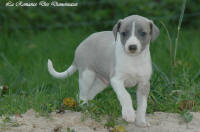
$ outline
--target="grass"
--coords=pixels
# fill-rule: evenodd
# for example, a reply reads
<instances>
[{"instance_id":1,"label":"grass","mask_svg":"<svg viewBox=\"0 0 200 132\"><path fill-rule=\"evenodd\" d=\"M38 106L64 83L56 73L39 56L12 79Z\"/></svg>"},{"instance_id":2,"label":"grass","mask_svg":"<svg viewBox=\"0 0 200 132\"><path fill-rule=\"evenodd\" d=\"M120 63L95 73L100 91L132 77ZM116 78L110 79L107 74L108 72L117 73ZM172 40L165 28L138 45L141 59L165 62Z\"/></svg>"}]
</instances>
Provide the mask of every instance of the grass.
<instances>
[{"instance_id":1,"label":"grass","mask_svg":"<svg viewBox=\"0 0 200 132\"><path fill-rule=\"evenodd\" d=\"M0 38L0 85L7 85L8 89L0 97L0 115L21 114L32 108L44 115L61 107L62 101L65 97L71 97L76 100L78 100L78 75L77 73L66 79L62 80L55 79L50 76L47 70L47 59L51 58L57 71L63 71L69 67L73 59L74 51L80 42L95 30L78 29L72 30L62 29L64 30L54 30L35 32L16 32L11 34L5 33L1 33ZM165 31L162 27L159 39L155 41L155 43L151 44L151 52L154 72L151 81L151 90L148 102L148 107L147 112L150 113L157 111L182 113L182 111L200 111L200 51L200 39L199 37L200 31L193 29L184 29L179 32L179 48L176 57L176 66L172 68L170 57L169 41ZM106 115L109 118L107 124L112 124L109 126L114 126L114 120L121 116L121 107L117 98L111 87L96 96L94 100L90 101L88 107L82 106L79 110L89 114L89 115L97 120ZM129 89L127 90L132 94L134 108L136 108L135 88ZM173 40L175 40L175 34L172 29L168 31L170 32Z\"/></svg>"}]
</instances>

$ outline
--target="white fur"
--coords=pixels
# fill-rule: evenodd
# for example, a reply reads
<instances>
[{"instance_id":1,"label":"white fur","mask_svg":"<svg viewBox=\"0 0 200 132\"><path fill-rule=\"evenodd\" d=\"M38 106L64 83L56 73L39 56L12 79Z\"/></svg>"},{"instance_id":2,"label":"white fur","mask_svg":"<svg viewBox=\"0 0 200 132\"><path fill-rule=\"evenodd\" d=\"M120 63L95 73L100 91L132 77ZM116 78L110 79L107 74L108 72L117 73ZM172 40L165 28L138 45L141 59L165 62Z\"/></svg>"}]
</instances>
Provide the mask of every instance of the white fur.
<instances>
[{"instance_id":1,"label":"white fur","mask_svg":"<svg viewBox=\"0 0 200 132\"><path fill-rule=\"evenodd\" d=\"M56 72L50 59L48 59L48 70L51 75L56 78L62 79L67 77L71 75L77 70L76 66L72 65L65 71L60 73L58 72Z\"/></svg>"},{"instance_id":2,"label":"white fur","mask_svg":"<svg viewBox=\"0 0 200 132\"><path fill-rule=\"evenodd\" d=\"M80 95L79 95L81 100L85 101L83 102L86 103L87 103L89 94L88 94L91 87L95 79L95 73L92 71L88 69L85 70L81 73L79 73L79 85Z\"/></svg>"},{"instance_id":3,"label":"white fur","mask_svg":"<svg viewBox=\"0 0 200 132\"><path fill-rule=\"evenodd\" d=\"M147 97L140 92L141 90L137 92L138 105L139 105L137 112L137 115L135 115L135 112L132 105L132 101L130 96L128 92L126 91L125 87L131 87L136 85L136 84L140 85L140 83L143 84L149 83L150 78L152 73L151 62L149 47L149 44L140 54L136 55L130 55L124 52L123 47L120 40L120 36L118 32L117 37L116 46L115 57L116 61L115 72L114 76L111 79L111 84L113 88L116 93L122 107L122 115L124 119L131 122L135 121L135 116L136 118L136 122L141 126L146 126L150 125L146 122L145 117L146 110L147 104ZM134 42L137 42L136 38L134 35L133 37L128 40ZM140 46L140 43L136 43L139 44Z\"/></svg>"}]
</instances>

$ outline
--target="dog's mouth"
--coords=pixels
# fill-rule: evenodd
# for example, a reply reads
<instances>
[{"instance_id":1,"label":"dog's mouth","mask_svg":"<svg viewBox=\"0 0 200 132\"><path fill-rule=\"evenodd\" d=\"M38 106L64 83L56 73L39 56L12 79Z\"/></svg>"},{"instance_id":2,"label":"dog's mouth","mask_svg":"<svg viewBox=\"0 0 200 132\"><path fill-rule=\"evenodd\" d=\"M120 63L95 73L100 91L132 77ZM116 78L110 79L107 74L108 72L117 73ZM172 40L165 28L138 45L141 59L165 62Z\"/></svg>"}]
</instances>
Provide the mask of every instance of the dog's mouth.
<instances>
[{"instance_id":1,"label":"dog's mouth","mask_svg":"<svg viewBox=\"0 0 200 132\"><path fill-rule=\"evenodd\" d=\"M129 49L128 53L133 54L138 53L137 50L133 51L130 51Z\"/></svg>"},{"instance_id":2,"label":"dog's mouth","mask_svg":"<svg viewBox=\"0 0 200 132\"><path fill-rule=\"evenodd\" d=\"M124 50L126 54L131 55L135 55L140 54L140 53L139 49L135 50L130 50L124 47Z\"/></svg>"},{"instance_id":3,"label":"dog's mouth","mask_svg":"<svg viewBox=\"0 0 200 132\"><path fill-rule=\"evenodd\" d=\"M130 56L136 56L140 54L141 52L137 50L135 51L131 51L127 50L129 51L125 50L125 53Z\"/></svg>"}]
</instances>

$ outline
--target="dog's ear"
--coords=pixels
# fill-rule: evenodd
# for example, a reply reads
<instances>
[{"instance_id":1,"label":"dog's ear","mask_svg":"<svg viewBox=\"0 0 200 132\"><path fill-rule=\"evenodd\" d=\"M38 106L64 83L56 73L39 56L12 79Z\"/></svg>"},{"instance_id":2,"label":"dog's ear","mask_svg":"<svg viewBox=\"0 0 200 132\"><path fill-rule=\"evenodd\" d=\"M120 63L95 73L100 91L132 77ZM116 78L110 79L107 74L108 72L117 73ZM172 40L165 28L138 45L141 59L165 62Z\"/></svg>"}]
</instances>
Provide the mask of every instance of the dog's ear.
<instances>
[{"instance_id":1,"label":"dog's ear","mask_svg":"<svg viewBox=\"0 0 200 132\"><path fill-rule=\"evenodd\" d=\"M151 39L153 43L157 38L159 36L160 32L159 28L152 22L154 21L151 21L150 24L150 29Z\"/></svg>"},{"instance_id":2,"label":"dog's ear","mask_svg":"<svg viewBox=\"0 0 200 132\"><path fill-rule=\"evenodd\" d=\"M112 32L113 30L113 34L116 42L117 35L117 31L118 33L121 25L122 20L121 19L119 20L118 21L113 28Z\"/></svg>"}]
</instances>

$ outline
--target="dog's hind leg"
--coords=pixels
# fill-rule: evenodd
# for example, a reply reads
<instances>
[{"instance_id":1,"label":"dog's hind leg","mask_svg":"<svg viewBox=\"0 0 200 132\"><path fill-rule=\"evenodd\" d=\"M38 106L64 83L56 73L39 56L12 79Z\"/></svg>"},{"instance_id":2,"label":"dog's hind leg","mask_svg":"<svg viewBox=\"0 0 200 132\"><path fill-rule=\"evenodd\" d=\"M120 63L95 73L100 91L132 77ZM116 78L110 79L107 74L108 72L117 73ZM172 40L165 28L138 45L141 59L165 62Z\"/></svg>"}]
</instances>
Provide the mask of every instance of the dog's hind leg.
<instances>
[{"instance_id":1,"label":"dog's hind leg","mask_svg":"<svg viewBox=\"0 0 200 132\"><path fill-rule=\"evenodd\" d=\"M91 100L99 93L104 90L107 86L107 84L106 84L101 80L97 77L96 76L94 83L93 83L91 88L89 92L88 99Z\"/></svg>"},{"instance_id":2,"label":"dog's hind leg","mask_svg":"<svg viewBox=\"0 0 200 132\"><path fill-rule=\"evenodd\" d=\"M88 99L88 93L91 88L92 85L95 79L95 72L94 72L91 70L85 69L87 70L83 70L85 71L79 73L79 88L80 92L79 94L80 100L85 101L82 103L87 103Z\"/></svg>"}]
</instances>

